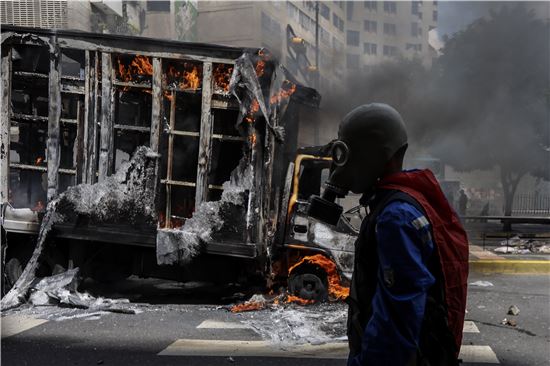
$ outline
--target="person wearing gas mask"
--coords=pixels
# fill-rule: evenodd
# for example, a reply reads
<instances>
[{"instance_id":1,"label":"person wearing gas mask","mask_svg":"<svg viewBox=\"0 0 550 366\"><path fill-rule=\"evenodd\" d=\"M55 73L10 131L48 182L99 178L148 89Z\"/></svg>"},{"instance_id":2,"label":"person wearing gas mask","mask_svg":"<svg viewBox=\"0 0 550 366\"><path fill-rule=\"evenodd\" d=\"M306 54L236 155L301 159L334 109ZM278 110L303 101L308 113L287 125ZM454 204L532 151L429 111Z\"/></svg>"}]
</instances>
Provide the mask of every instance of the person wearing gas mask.
<instances>
[{"instance_id":1,"label":"person wearing gas mask","mask_svg":"<svg viewBox=\"0 0 550 366\"><path fill-rule=\"evenodd\" d=\"M330 224L336 224L342 210L334 201L337 197L344 197L348 191L364 194L359 202L367 207L368 217L363 221L355 247L355 263L349 299L348 336L350 351L347 366L374 365L394 366L409 365L440 366L457 365L465 313L468 269L468 244L466 235L458 217L449 204L433 174L428 170L402 171L404 156L408 145L405 125L399 113L387 104L374 103L358 107L345 116L339 127L338 139L331 143L332 166L331 173L322 197L315 196L310 199L309 215Z\"/></svg>"}]
</instances>

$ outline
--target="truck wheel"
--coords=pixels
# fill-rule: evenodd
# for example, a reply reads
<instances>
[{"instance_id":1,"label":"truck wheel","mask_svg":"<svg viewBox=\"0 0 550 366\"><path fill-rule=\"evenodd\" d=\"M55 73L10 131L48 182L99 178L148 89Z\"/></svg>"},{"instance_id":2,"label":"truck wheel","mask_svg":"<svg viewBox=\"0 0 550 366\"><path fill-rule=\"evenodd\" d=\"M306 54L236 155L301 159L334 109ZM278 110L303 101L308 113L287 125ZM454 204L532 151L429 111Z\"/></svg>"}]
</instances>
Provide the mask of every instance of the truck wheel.
<instances>
[{"instance_id":1,"label":"truck wheel","mask_svg":"<svg viewBox=\"0 0 550 366\"><path fill-rule=\"evenodd\" d=\"M328 300L328 292L326 284L326 275L324 276L325 281L317 274L309 273L293 274L290 275L288 282L289 292L294 295L307 300L313 300L322 302Z\"/></svg>"}]
</instances>

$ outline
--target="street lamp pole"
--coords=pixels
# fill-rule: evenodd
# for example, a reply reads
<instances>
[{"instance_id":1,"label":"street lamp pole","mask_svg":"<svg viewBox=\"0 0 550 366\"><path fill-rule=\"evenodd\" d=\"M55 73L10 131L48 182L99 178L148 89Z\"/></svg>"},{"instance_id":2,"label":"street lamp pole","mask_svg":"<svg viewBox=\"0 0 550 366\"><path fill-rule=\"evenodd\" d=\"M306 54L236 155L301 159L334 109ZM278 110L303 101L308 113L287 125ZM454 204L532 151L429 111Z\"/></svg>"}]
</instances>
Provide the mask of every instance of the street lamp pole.
<instances>
[{"instance_id":1,"label":"street lamp pole","mask_svg":"<svg viewBox=\"0 0 550 366\"><path fill-rule=\"evenodd\" d=\"M320 75L319 62L319 1L316 1L315 4L315 70L314 81L315 89L318 90L319 88ZM314 144L319 146L320 142L320 138L319 127L318 121L314 121Z\"/></svg>"}]
</instances>

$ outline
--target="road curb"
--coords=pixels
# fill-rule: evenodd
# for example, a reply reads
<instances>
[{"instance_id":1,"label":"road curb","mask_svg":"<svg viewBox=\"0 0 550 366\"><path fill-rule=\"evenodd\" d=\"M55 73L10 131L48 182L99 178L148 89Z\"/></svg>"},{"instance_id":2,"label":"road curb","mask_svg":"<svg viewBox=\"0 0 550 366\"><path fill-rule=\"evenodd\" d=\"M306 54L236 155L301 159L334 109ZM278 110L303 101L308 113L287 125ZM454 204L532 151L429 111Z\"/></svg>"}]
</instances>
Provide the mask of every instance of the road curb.
<instances>
[{"instance_id":1,"label":"road curb","mask_svg":"<svg viewBox=\"0 0 550 366\"><path fill-rule=\"evenodd\" d=\"M550 260L520 260L498 259L489 260L485 259L469 260L469 267L471 272L492 273L517 274L541 274L550 275Z\"/></svg>"}]
</instances>

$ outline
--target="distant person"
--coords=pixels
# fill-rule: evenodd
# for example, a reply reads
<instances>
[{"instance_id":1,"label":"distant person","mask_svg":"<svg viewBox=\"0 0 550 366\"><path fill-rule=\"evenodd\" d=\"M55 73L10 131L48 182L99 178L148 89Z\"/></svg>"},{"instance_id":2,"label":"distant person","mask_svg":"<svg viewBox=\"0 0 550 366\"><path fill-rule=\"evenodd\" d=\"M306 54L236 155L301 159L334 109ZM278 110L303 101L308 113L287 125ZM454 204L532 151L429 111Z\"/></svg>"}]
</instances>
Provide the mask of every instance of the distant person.
<instances>
[{"instance_id":1,"label":"distant person","mask_svg":"<svg viewBox=\"0 0 550 366\"><path fill-rule=\"evenodd\" d=\"M348 336L350 351L347 366L440 366L459 365L458 356L461 343L466 303L468 264L468 243L466 234L458 218L445 197L433 173L428 170L402 171L403 160L408 145L405 125L399 113L387 104L374 103L358 107L345 116L339 127L338 140L332 142L332 169L326 188L344 194L348 191L364 194L360 202L369 208L369 215L363 223L355 247L355 263L349 299ZM323 207L331 207L334 203L326 202Z\"/></svg>"},{"instance_id":2,"label":"distant person","mask_svg":"<svg viewBox=\"0 0 550 366\"><path fill-rule=\"evenodd\" d=\"M458 202L459 210L459 215L463 217L464 216L466 216L467 207L468 203L468 197L464 189L460 189Z\"/></svg>"}]
</instances>

